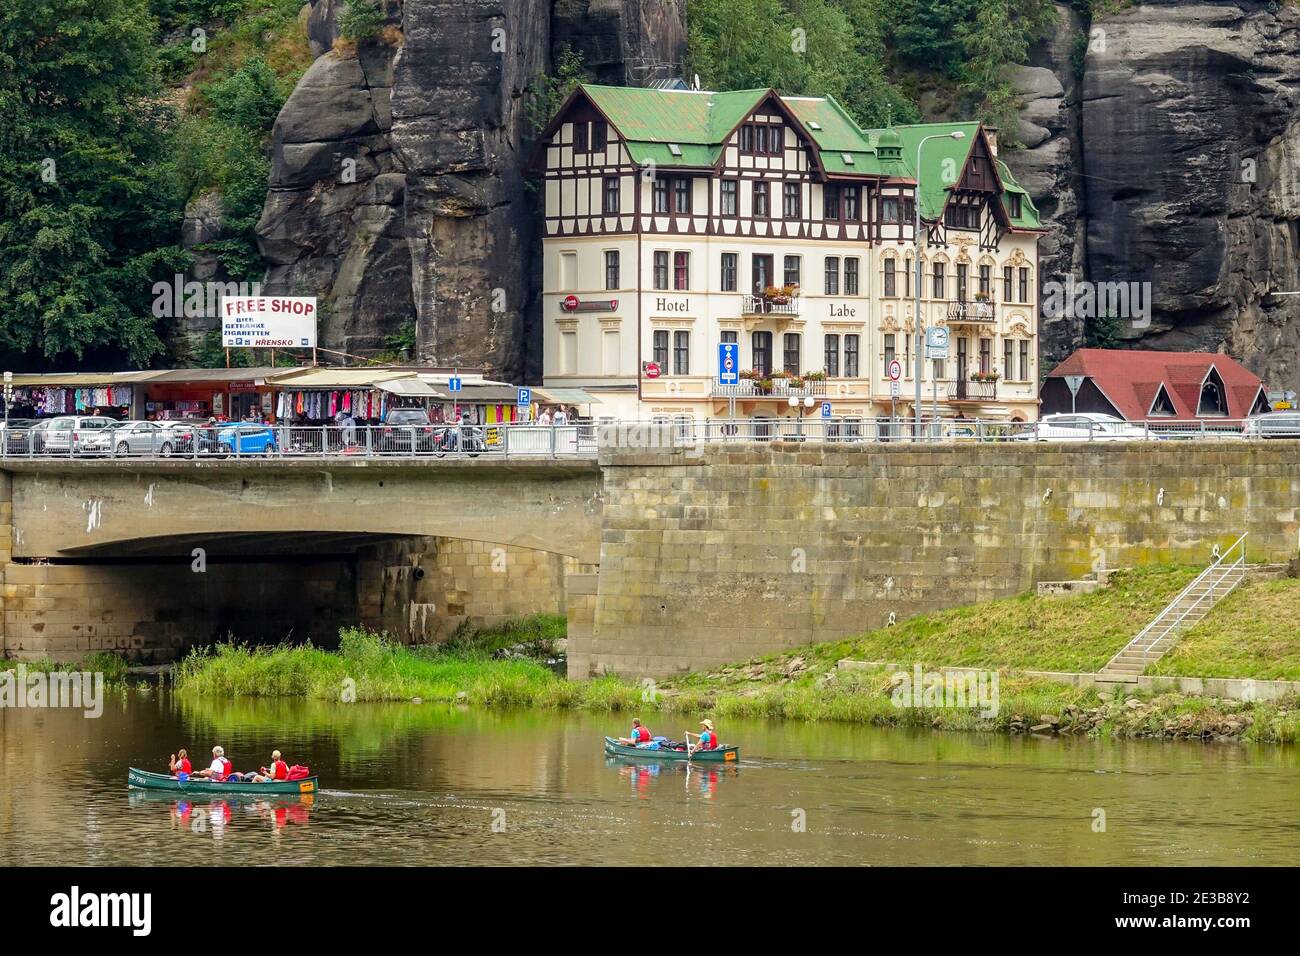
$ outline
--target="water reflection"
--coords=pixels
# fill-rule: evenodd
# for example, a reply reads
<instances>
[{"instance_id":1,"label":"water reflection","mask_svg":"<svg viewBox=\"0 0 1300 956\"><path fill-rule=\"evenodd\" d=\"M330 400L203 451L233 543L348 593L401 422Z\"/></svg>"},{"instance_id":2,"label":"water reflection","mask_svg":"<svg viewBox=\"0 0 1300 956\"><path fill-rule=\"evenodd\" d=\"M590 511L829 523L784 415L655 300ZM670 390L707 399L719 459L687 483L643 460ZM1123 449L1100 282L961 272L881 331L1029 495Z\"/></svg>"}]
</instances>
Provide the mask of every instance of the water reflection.
<instances>
[{"instance_id":1,"label":"water reflection","mask_svg":"<svg viewBox=\"0 0 1300 956\"><path fill-rule=\"evenodd\" d=\"M267 834L276 841L274 860L297 865L583 863L642 865L727 862L759 864L1292 864L1300 848L1293 786L1300 763L1298 748L1138 741L1047 740L886 730L853 725L728 721L722 733L745 749L739 767L604 755L603 736L622 729L621 715L486 711L431 705L179 699L158 691L117 695L97 721L68 711L0 711L0 864L242 865L266 860ZM321 790L313 801L256 795L184 795L126 790L127 767L164 771L168 755L184 745L193 757L219 743L240 769L257 765L274 748L319 774ZM1106 831L1092 829L1097 808L1106 812Z\"/></svg>"}]
</instances>

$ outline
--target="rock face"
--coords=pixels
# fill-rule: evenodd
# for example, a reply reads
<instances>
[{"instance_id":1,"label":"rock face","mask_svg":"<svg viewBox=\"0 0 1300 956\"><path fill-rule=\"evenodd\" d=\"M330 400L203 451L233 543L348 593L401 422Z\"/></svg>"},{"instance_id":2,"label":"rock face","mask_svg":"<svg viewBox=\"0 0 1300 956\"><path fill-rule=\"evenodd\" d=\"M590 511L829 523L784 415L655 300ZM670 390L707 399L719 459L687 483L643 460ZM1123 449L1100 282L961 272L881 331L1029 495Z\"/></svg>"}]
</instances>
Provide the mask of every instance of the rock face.
<instances>
[{"instance_id":1,"label":"rock face","mask_svg":"<svg viewBox=\"0 0 1300 956\"><path fill-rule=\"evenodd\" d=\"M1153 283L1154 316L1148 328L1129 323L1122 335L1145 348L1227 350L1274 386L1300 386L1300 296L1274 297L1272 291L1300 291L1300 67L1300 12L1293 4L1153 2L1134 7L1093 22L1083 78L1082 125L1087 271L1093 280L1134 279Z\"/></svg>"},{"instance_id":2,"label":"rock face","mask_svg":"<svg viewBox=\"0 0 1300 956\"><path fill-rule=\"evenodd\" d=\"M266 292L316 294L321 300L321 345L356 355L383 350L386 337L413 324L420 362L487 368L494 375L521 382L537 364L538 338L526 323L539 283L535 201L526 187L524 168L532 132L526 110L528 85L552 68L552 21L601 80L631 82L677 73L685 36L680 0L574 0L558 4L553 16L550 0L387 0L387 28L381 36L354 45L338 41L337 18L343 0L313 0L305 21L316 59L276 119L269 194L257 232L268 266Z\"/></svg>"}]
</instances>

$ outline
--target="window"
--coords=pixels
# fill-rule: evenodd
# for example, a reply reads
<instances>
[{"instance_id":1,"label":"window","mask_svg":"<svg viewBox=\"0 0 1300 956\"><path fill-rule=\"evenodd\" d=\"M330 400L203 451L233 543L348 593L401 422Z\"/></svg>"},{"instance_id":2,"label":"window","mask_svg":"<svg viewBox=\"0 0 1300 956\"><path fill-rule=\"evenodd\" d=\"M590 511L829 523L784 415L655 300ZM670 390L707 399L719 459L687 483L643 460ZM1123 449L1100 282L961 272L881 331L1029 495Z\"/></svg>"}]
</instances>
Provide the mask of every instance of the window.
<instances>
[{"instance_id":1,"label":"window","mask_svg":"<svg viewBox=\"0 0 1300 956\"><path fill-rule=\"evenodd\" d=\"M978 291L985 296L991 295L991 266L987 264L981 264L979 267L979 282Z\"/></svg>"},{"instance_id":2,"label":"window","mask_svg":"<svg viewBox=\"0 0 1300 956\"><path fill-rule=\"evenodd\" d=\"M615 214L619 212L620 202L620 187L619 178L615 176L604 177L604 201L603 206L605 214Z\"/></svg>"},{"instance_id":3,"label":"window","mask_svg":"<svg viewBox=\"0 0 1300 956\"><path fill-rule=\"evenodd\" d=\"M588 152L589 145L588 141L589 129L587 122L575 123L574 130L574 152L577 154L583 154Z\"/></svg>"},{"instance_id":4,"label":"window","mask_svg":"<svg viewBox=\"0 0 1300 956\"><path fill-rule=\"evenodd\" d=\"M968 265L960 262L957 266L957 300L964 303L967 299L968 287Z\"/></svg>"},{"instance_id":5,"label":"window","mask_svg":"<svg viewBox=\"0 0 1300 956\"><path fill-rule=\"evenodd\" d=\"M1008 209L1011 219L1020 218L1022 214L1022 198L1020 194L1013 193L1008 196Z\"/></svg>"},{"instance_id":6,"label":"window","mask_svg":"<svg viewBox=\"0 0 1300 956\"><path fill-rule=\"evenodd\" d=\"M936 261L933 265L933 298L938 299L944 299L946 292L945 263Z\"/></svg>"},{"instance_id":7,"label":"window","mask_svg":"<svg viewBox=\"0 0 1300 956\"><path fill-rule=\"evenodd\" d=\"M674 334L673 369L673 375L689 375L690 335L689 330L676 330Z\"/></svg>"},{"instance_id":8,"label":"window","mask_svg":"<svg viewBox=\"0 0 1300 956\"><path fill-rule=\"evenodd\" d=\"M855 378L859 376L859 334L845 334L844 339L844 377Z\"/></svg>"},{"instance_id":9,"label":"window","mask_svg":"<svg viewBox=\"0 0 1300 956\"><path fill-rule=\"evenodd\" d=\"M740 151L751 155L754 151L754 126L747 124L741 127L740 134Z\"/></svg>"},{"instance_id":10,"label":"window","mask_svg":"<svg viewBox=\"0 0 1300 956\"><path fill-rule=\"evenodd\" d=\"M1014 339L1004 339L1004 360L1003 364L1004 378L1009 380L1014 378Z\"/></svg>"},{"instance_id":11,"label":"window","mask_svg":"<svg viewBox=\"0 0 1300 956\"><path fill-rule=\"evenodd\" d=\"M839 377L839 336L835 334L827 334L824 338L824 364L827 377Z\"/></svg>"},{"instance_id":12,"label":"window","mask_svg":"<svg viewBox=\"0 0 1300 956\"><path fill-rule=\"evenodd\" d=\"M886 197L881 199L881 219L883 223L892 224L900 222L900 205L899 200L895 197Z\"/></svg>"},{"instance_id":13,"label":"window","mask_svg":"<svg viewBox=\"0 0 1300 956\"><path fill-rule=\"evenodd\" d=\"M1029 294L1029 269L1026 267L1021 267L1018 271L1019 296L1018 301L1022 303L1029 303L1030 299Z\"/></svg>"},{"instance_id":14,"label":"window","mask_svg":"<svg viewBox=\"0 0 1300 956\"><path fill-rule=\"evenodd\" d=\"M787 286L799 286L801 283L801 257L796 255L786 255L783 261L783 283Z\"/></svg>"},{"instance_id":15,"label":"window","mask_svg":"<svg viewBox=\"0 0 1300 956\"><path fill-rule=\"evenodd\" d=\"M669 332L665 330L653 330L653 360L659 367L661 371L666 371L668 363L669 345Z\"/></svg>"},{"instance_id":16,"label":"window","mask_svg":"<svg viewBox=\"0 0 1300 956\"><path fill-rule=\"evenodd\" d=\"M981 372L987 373L991 371L991 356L992 340L989 338L980 338L979 342L980 352L979 359L980 363L979 368Z\"/></svg>"},{"instance_id":17,"label":"window","mask_svg":"<svg viewBox=\"0 0 1300 956\"><path fill-rule=\"evenodd\" d=\"M839 257L831 256L826 256L824 268L825 295L839 295L839 271L840 261Z\"/></svg>"},{"instance_id":18,"label":"window","mask_svg":"<svg viewBox=\"0 0 1300 956\"><path fill-rule=\"evenodd\" d=\"M1201 389L1197 412L1197 416L1227 416L1227 408L1223 384L1216 370L1212 367Z\"/></svg>"},{"instance_id":19,"label":"window","mask_svg":"<svg viewBox=\"0 0 1300 956\"><path fill-rule=\"evenodd\" d=\"M791 375L799 375L801 368L800 356L801 346L801 335L797 333L785 333L783 337L783 348L784 370Z\"/></svg>"},{"instance_id":20,"label":"window","mask_svg":"<svg viewBox=\"0 0 1300 956\"><path fill-rule=\"evenodd\" d=\"M839 189L836 185L826 184L823 188L823 220L839 220L841 212L841 198Z\"/></svg>"},{"instance_id":21,"label":"window","mask_svg":"<svg viewBox=\"0 0 1300 956\"><path fill-rule=\"evenodd\" d=\"M687 290L689 287L689 260L690 254L687 252L676 252L674 255L674 283L673 288L676 290Z\"/></svg>"},{"instance_id":22,"label":"window","mask_svg":"<svg viewBox=\"0 0 1300 956\"><path fill-rule=\"evenodd\" d=\"M602 334L602 358L603 364L602 371L606 374L617 374L619 369L620 347L620 332L616 329L607 329Z\"/></svg>"},{"instance_id":23,"label":"window","mask_svg":"<svg viewBox=\"0 0 1300 956\"><path fill-rule=\"evenodd\" d=\"M602 120L592 121L591 128L591 150L594 152L605 152L607 144L607 124Z\"/></svg>"},{"instance_id":24,"label":"window","mask_svg":"<svg viewBox=\"0 0 1300 956\"><path fill-rule=\"evenodd\" d=\"M915 219L915 201L911 198L902 199L902 209L903 221L907 223L914 223Z\"/></svg>"},{"instance_id":25,"label":"window","mask_svg":"<svg viewBox=\"0 0 1300 956\"><path fill-rule=\"evenodd\" d=\"M768 128L768 152L774 155L778 155L783 151L784 139L784 127L780 125L770 125Z\"/></svg>"},{"instance_id":26,"label":"window","mask_svg":"<svg viewBox=\"0 0 1300 956\"><path fill-rule=\"evenodd\" d=\"M654 290L667 290L669 286L669 262L668 251L655 251L653 255L653 272Z\"/></svg>"},{"instance_id":27,"label":"window","mask_svg":"<svg viewBox=\"0 0 1300 956\"><path fill-rule=\"evenodd\" d=\"M783 218L788 219L797 219L801 217L800 184L796 182L788 182L783 184Z\"/></svg>"},{"instance_id":28,"label":"window","mask_svg":"<svg viewBox=\"0 0 1300 956\"><path fill-rule=\"evenodd\" d=\"M751 259L751 275L753 288L756 295L762 294L766 289L774 284L774 264L772 255L754 254Z\"/></svg>"},{"instance_id":29,"label":"window","mask_svg":"<svg viewBox=\"0 0 1300 956\"><path fill-rule=\"evenodd\" d=\"M576 360L577 336L576 331L563 331L560 338L560 372L565 373L572 373L577 371Z\"/></svg>"},{"instance_id":30,"label":"window","mask_svg":"<svg viewBox=\"0 0 1300 956\"><path fill-rule=\"evenodd\" d=\"M891 258L884 259L884 287L883 294L888 297L897 296L895 268L896 262Z\"/></svg>"},{"instance_id":31,"label":"window","mask_svg":"<svg viewBox=\"0 0 1300 956\"><path fill-rule=\"evenodd\" d=\"M734 253L721 253L721 291L728 292L733 292L737 290L738 254Z\"/></svg>"},{"instance_id":32,"label":"window","mask_svg":"<svg viewBox=\"0 0 1300 956\"><path fill-rule=\"evenodd\" d=\"M1020 340L1019 345L1020 367L1020 373L1019 380L1029 382L1032 378L1029 361L1029 340Z\"/></svg>"},{"instance_id":33,"label":"window","mask_svg":"<svg viewBox=\"0 0 1300 956\"><path fill-rule=\"evenodd\" d=\"M683 177L674 180L674 212L679 213L691 213L691 179Z\"/></svg>"},{"instance_id":34,"label":"window","mask_svg":"<svg viewBox=\"0 0 1300 956\"><path fill-rule=\"evenodd\" d=\"M959 204L955 203L949 205L945 211L945 224L952 229L975 230L979 229L980 208L977 204Z\"/></svg>"},{"instance_id":35,"label":"window","mask_svg":"<svg viewBox=\"0 0 1300 956\"><path fill-rule=\"evenodd\" d=\"M892 333L888 333L884 335L884 374L888 376L891 363L896 359L896 336Z\"/></svg>"},{"instance_id":36,"label":"window","mask_svg":"<svg viewBox=\"0 0 1300 956\"><path fill-rule=\"evenodd\" d=\"M913 279L914 266L910 256L907 256L903 264L904 290L904 296L908 298L912 297L911 283Z\"/></svg>"},{"instance_id":37,"label":"window","mask_svg":"<svg viewBox=\"0 0 1300 956\"><path fill-rule=\"evenodd\" d=\"M669 213L669 184L667 180L657 178L653 180L653 211L656 213Z\"/></svg>"},{"instance_id":38,"label":"window","mask_svg":"<svg viewBox=\"0 0 1300 956\"><path fill-rule=\"evenodd\" d=\"M577 256L576 252L562 252L559 259L559 289L576 289L576 276Z\"/></svg>"},{"instance_id":39,"label":"window","mask_svg":"<svg viewBox=\"0 0 1300 956\"><path fill-rule=\"evenodd\" d=\"M959 337L956 339L957 349L957 376L959 380L964 380L966 377L968 362L968 339L964 337Z\"/></svg>"},{"instance_id":40,"label":"window","mask_svg":"<svg viewBox=\"0 0 1300 956\"><path fill-rule=\"evenodd\" d=\"M1011 266L1003 266L1003 300L1007 302L1015 301L1013 297L1013 270Z\"/></svg>"},{"instance_id":41,"label":"window","mask_svg":"<svg viewBox=\"0 0 1300 956\"><path fill-rule=\"evenodd\" d=\"M842 187L841 194L843 218L847 221L857 221L859 217L859 210L858 197L859 199L858 187L854 186Z\"/></svg>"},{"instance_id":42,"label":"window","mask_svg":"<svg viewBox=\"0 0 1300 956\"><path fill-rule=\"evenodd\" d=\"M734 344L738 343L738 333L734 330L723 330L720 334L720 341L723 343L729 343Z\"/></svg>"},{"instance_id":43,"label":"window","mask_svg":"<svg viewBox=\"0 0 1300 956\"><path fill-rule=\"evenodd\" d=\"M616 290L620 288L620 253L616 250L604 252L605 272L605 290Z\"/></svg>"},{"instance_id":44,"label":"window","mask_svg":"<svg viewBox=\"0 0 1300 956\"><path fill-rule=\"evenodd\" d=\"M770 216L769 191L768 182L753 182L752 187L752 213L755 218Z\"/></svg>"},{"instance_id":45,"label":"window","mask_svg":"<svg viewBox=\"0 0 1300 956\"><path fill-rule=\"evenodd\" d=\"M720 185L720 214L726 216L736 216L738 211L737 199L738 193L738 182L733 179L723 179Z\"/></svg>"},{"instance_id":46,"label":"window","mask_svg":"<svg viewBox=\"0 0 1300 956\"><path fill-rule=\"evenodd\" d=\"M751 345L753 370L765 378L771 372L772 352L772 333L768 331L757 331L752 334Z\"/></svg>"},{"instance_id":47,"label":"window","mask_svg":"<svg viewBox=\"0 0 1300 956\"><path fill-rule=\"evenodd\" d=\"M846 257L844 260L844 295L855 296L859 294L859 259L856 257Z\"/></svg>"}]
</instances>

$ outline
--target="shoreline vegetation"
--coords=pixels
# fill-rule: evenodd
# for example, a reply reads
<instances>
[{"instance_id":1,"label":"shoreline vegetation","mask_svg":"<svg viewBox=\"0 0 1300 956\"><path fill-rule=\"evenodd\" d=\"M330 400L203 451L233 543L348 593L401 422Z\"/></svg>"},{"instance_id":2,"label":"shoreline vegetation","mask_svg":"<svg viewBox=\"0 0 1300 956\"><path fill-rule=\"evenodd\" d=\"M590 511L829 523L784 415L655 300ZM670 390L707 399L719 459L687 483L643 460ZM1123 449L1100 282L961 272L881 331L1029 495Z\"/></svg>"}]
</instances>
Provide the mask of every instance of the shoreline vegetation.
<instances>
[{"instance_id":1,"label":"shoreline vegetation","mask_svg":"<svg viewBox=\"0 0 1300 956\"><path fill-rule=\"evenodd\" d=\"M1016 670L1095 671L1193 577L1195 568L1157 567L1116 572L1109 587L1075 597L1020 596L924 615L853 638L796 648L749 662L654 683L611 677L570 682L556 671L566 627L563 617L539 616L484 629L463 628L444 644L407 646L358 627L342 628L337 652L310 646L251 647L232 642L195 650L174 668L176 691L211 698L306 698L327 701L401 701L618 713L686 713L715 717L847 722L941 730L1087 736L1119 739L1148 737L1290 743L1300 740L1300 698L1247 702L1167 692L1139 692L1116 696L1011 673ZM1300 600L1300 578L1250 582L1228 598L1180 641L1152 673L1300 680L1300 626L1278 611ZM838 669L841 658L922 666L929 671L950 665L998 671L998 713L985 718L978 707L895 706L893 690L900 677L881 668Z\"/></svg>"}]
</instances>

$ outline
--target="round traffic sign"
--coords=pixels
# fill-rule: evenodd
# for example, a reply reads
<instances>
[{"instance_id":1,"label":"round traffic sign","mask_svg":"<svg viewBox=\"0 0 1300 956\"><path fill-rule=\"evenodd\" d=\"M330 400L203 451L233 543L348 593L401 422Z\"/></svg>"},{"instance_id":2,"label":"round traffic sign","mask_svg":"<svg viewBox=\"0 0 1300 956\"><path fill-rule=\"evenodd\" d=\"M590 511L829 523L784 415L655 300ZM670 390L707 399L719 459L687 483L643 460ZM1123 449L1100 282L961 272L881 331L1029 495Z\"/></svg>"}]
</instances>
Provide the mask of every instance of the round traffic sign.
<instances>
[{"instance_id":1,"label":"round traffic sign","mask_svg":"<svg viewBox=\"0 0 1300 956\"><path fill-rule=\"evenodd\" d=\"M579 299L574 295L567 295L562 301L563 308L567 311L575 311L579 304Z\"/></svg>"},{"instance_id":2,"label":"round traffic sign","mask_svg":"<svg viewBox=\"0 0 1300 956\"><path fill-rule=\"evenodd\" d=\"M660 368L656 362L647 362L645 365L645 375L647 378L654 379L659 377L661 372Z\"/></svg>"},{"instance_id":3,"label":"round traffic sign","mask_svg":"<svg viewBox=\"0 0 1300 956\"><path fill-rule=\"evenodd\" d=\"M892 359L888 367L888 374L891 381L897 381L901 378L902 370L901 363L896 359Z\"/></svg>"}]
</instances>

